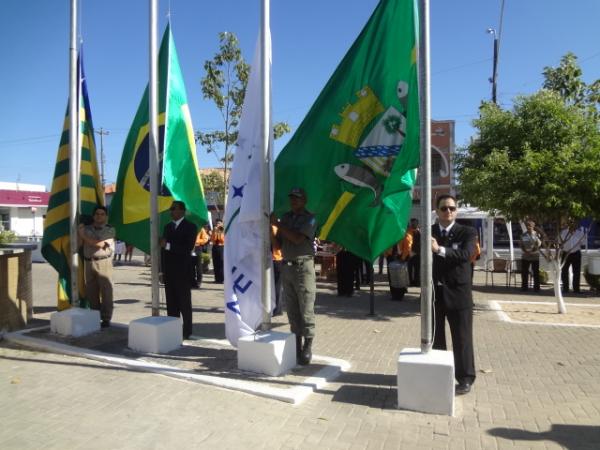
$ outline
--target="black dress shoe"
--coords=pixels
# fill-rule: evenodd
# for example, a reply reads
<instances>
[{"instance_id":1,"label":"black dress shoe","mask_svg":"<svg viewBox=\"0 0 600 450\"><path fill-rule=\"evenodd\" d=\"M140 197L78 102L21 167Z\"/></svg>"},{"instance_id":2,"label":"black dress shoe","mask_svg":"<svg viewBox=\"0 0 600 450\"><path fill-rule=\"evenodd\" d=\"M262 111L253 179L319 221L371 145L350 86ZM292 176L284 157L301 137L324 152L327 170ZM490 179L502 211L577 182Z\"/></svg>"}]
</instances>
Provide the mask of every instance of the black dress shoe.
<instances>
[{"instance_id":1,"label":"black dress shoe","mask_svg":"<svg viewBox=\"0 0 600 450\"><path fill-rule=\"evenodd\" d=\"M106 320L103 320L101 323L101 328L106 328L110 326L110 321Z\"/></svg>"},{"instance_id":2,"label":"black dress shoe","mask_svg":"<svg viewBox=\"0 0 600 450\"><path fill-rule=\"evenodd\" d=\"M470 392L472 387L471 383L465 382L466 383L461 383L456 386L455 390L455 394L458 395L462 395L466 394Z\"/></svg>"}]
</instances>

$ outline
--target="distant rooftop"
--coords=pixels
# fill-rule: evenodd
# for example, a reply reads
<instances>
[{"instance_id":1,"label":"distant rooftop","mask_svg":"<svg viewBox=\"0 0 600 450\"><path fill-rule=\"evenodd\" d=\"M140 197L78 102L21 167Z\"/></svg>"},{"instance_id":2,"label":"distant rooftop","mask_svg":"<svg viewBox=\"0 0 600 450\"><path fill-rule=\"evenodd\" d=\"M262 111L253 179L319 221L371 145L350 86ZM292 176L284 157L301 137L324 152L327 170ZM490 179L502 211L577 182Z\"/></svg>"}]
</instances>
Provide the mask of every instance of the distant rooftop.
<instances>
[{"instance_id":1,"label":"distant rooftop","mask_svg":"<svg viewBox=\"0 0 600 450\"><path fill-rule=\"evenodd\" d=\"M33 184L22 183L10 182L4 182L0 181L0 190L20 191L39 192L46 192L46 188L45 185Z\"/></svg>"}]
</instances>

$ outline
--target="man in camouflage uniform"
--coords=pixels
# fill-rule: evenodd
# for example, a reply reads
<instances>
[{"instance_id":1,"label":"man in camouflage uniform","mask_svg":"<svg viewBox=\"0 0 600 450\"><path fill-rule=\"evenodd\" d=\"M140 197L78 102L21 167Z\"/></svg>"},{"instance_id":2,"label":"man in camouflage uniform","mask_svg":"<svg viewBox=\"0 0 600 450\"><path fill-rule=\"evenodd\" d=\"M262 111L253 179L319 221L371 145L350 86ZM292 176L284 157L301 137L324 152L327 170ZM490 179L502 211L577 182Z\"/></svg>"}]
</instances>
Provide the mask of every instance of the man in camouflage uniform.
<instances>
[{"instance_id":1,"label":"man in camouflage uniform","mask_svg":"<svg viewBox=\"0 0 600 450\"><path fill-rule=\"evenodd\" d=\"M284 303L286 307L291 330L296 336L296 344L297 360L299 364L306 365L310 363L312 356L312 344L315 332L314 304L316 295L316 286L314 262L314 249L313 245L316 229L316 221L314 215L307 211L305 207L307 200L305 191L300 188L295 188L290 191L289 195L291 210L284 214L279 221L272 215L272 224L277 226L277 238L281 244L281 250L283 255L282 270L282 280Z\"/></svg>"}]
</instances>

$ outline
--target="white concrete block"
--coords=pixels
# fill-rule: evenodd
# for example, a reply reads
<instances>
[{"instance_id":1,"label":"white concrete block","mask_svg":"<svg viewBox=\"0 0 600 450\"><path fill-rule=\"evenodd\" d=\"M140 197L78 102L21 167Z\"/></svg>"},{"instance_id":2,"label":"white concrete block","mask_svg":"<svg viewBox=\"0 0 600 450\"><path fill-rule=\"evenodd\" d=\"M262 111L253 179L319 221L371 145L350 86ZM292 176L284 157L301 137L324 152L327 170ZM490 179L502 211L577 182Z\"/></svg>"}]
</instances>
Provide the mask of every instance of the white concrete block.
<instances>
[{"instance_id":1,"label":"white concrete block","mask_svg":"<svg viewBox=\"0 0 600 450\"><path fill-rule=\"evenodd\" d=\"M238 341L238 369L265 374L271 376L279 376L287 373L296 366L296 344L294 334L270 331L265 333L261 332L254 335L242 337Z\"/></svg>"},{"instance_id":2,"label":"white concrete block","mask_svg":"<svg viewBox=\"0 0 600 450\"><path fill-rule=\"evenodd\" d=\"M420 349L414 348L405 348L400 353L398 359L397 384L398 390L398 408L428 413L454 415L454 364L453 353L449 351L433 350L426 354L422 354Z\"/></svg>"},{"instance_id":3,"label":"white concrete block","mask_svg":"<svg viewBox=\"0 0 600 450\"><path fill-rule=\"evenodd\" d=\"M86 335L100 330L100 312L97 310L92 310L75 307L66 310L52 313L50 318L51 332L60 334L66 336L70 336L77 337Z\"/></svg>"},{"instance_id":4,"label":"white concrete block","mask_svg":"<svg viewBox=\"0 0 600 450\"><path fill-rule=\"evenodd\" d=\"M182 322L181 318L165 316L151 316L131 321L129 325L128 338L128 347L134 350L146 353L167 353L180 347L183 340Z\"/></svg>"}]
</instances>

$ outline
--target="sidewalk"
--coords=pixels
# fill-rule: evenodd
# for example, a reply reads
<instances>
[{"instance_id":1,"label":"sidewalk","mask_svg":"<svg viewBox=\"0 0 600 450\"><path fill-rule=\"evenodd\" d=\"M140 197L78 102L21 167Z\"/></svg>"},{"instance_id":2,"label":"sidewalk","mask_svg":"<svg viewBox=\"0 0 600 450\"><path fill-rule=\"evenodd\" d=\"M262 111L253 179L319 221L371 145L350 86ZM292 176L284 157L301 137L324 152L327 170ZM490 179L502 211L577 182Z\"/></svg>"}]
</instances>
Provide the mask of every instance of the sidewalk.
<instances>
[{"instance_id":1,"label":"sidewalk","mask_svg":"<svg viewBox=\"0 0 600 450\"><path fill-rule=\"evenodd\" d=\"M376 317L369 317L368 286L352 298L338 298L331 283L318 282L316 354L347 360L352 367L297 406L274 400L124 368L87 359L27 349L0 341L0 449L176 448L401 448L406 449L455 448L466 449L541 448L600 449L600 328L535 325L506 322L491 307L493 301L553 302L551 290L545 286L541 296L523 295L513 288L483 286L482 274L476 274L475 342L478 377L471 394L458 398L455 418L396 410L396 365L398 352L405 347L419 347L420 323L418 289L412 287L403 302L391 302L383 278L376 283ZM127 324L132 319L150 315L149 269L139 265L115 267L115 323ZM215 340L224 339L222 285L216 285L209 274L201 290L193 290L194 335ZM37 325L45 324L55 305L55 274L47 264L34 264L34 300ZM200 371L222 359L206 346L204 353L185 363ZM567 303L600 305L600 299L589 294L566 298ZM288 330L284 316L275 319L281 330ZM118 326L109 333L120 334Z\"/></svg>"}]
</instances>

